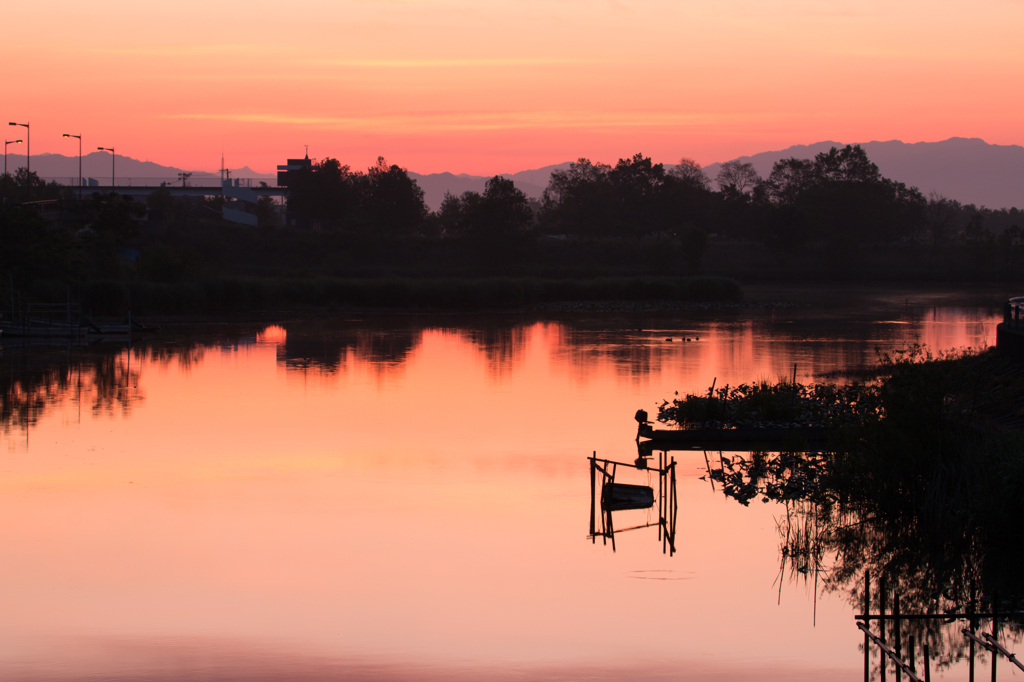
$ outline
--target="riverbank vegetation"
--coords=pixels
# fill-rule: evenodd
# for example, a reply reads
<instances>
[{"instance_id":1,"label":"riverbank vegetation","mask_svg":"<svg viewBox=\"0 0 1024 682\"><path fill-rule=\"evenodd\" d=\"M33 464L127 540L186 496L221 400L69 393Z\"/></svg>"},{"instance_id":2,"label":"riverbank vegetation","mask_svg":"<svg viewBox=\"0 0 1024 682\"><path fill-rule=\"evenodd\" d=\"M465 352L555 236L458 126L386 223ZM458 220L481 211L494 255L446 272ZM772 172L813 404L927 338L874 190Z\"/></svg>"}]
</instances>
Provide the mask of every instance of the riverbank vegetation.
<instances>
[{"instance_id":1,"label":"riverbank vegetation","mask_svg":"<svg viewBox=\"0 0 1024 682\"><path fill-rule=\"evenodd\" d=\"M969 349L935 355L917 345L879 356L879 363L867 381L846 386L803 386L784 381L721 390L711 397L690 395L664 403L659 419L685 427L705 413L722 415L721 427L744 423L743 418L801 425L805 414L821 415L815 423L830 426L830 447L818 453L754 452L748 457L721 457L708 473L727 495L746 505L756 500L783 502L786 514L779 520L783 572L789 569L791 577L820 579L825 589L844 593L858 610L863 602L863 575L869 570L874 580L882 577L901 598L904 612L963 611L973 583L986 600L1001 594L1000 610L1016 611L1024 594L1024 581L1019 570L1024 552L1017 540L1019 519L1024 517L1024 371L1021 367L992 350L977 352ZM943 641L940 622L930 625L923 621L908 626L919 642L930 641L948 664L961 649L959 641Z\"/></svg>"}]
</instances>

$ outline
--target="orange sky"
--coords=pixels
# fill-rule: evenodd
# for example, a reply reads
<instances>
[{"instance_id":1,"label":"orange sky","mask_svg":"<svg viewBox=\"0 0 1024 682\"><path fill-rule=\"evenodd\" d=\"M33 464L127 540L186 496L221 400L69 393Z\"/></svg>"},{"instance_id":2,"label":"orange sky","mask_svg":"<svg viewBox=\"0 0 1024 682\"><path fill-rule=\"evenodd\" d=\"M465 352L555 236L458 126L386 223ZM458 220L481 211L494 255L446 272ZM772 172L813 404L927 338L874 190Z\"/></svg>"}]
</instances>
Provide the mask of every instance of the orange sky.
<instances>
[{"instance_id":1,"label":"orange sky","mask_svg":"<svg viewBox=\"0 0 1024 682\"><path fill-rule=\"evenodd\" d=\"M191 169L216 170L223 149L229 164L268 172L308 144L313 157L333 156L366 168L379 154L416 172L508 173L585 156L608 162L639 151L667 163L687 154L705 164L761 151L828 139L851 142L893 138L915 143L965 135L1004 145L1024 143L1024 96L1019 86L1024 63L1018 28L1024 24L1024 2L1013 0L948 1L723 0L715 3L664 0L324 0L145 3L123 0L41 0L31 3L5 3L2 12L0 117L32 124L32 152L78 153L60 133L83 133L86 150L114 145L121 154Z\"/></svg>"}]
</instances>

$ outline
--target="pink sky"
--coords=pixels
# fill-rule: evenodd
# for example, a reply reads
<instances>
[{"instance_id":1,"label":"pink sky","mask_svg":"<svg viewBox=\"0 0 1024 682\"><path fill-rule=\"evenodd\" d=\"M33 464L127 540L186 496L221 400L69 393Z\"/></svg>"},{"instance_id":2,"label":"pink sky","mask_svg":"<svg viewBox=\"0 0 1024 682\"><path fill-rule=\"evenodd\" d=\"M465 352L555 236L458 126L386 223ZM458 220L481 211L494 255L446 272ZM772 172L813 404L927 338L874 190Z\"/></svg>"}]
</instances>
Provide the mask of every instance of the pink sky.
<instances>
[{"instance_id":1,"label":"pink sky","mask_svg":"<svg viewBox=\"0 0 1024 682\"><path fill-rule=\"evenodd\" d=\"M725 0L716 3L669 0L326 0L143 3L120 0L5 3L0 51L6 66L0 94L0 111L7 121L32 122L32 152L76 153L78 147L60 134L83 133L86 150L115 145L118 153L180 167L209 170L218 168L222 149L229 165L267 172L308 145L312 157L334 156L356 167L367 167L379 154L416 172L508 173L585 156L607 162L640 151L666 163L688 155L706 164L756 152L825 140L899 139L910 142L977 136L996 144L1024 143L1024 94L1018 86L1024 63L1018 32L1024 20L1022 0L939 1Z\"/></svg>"}]
</instances>

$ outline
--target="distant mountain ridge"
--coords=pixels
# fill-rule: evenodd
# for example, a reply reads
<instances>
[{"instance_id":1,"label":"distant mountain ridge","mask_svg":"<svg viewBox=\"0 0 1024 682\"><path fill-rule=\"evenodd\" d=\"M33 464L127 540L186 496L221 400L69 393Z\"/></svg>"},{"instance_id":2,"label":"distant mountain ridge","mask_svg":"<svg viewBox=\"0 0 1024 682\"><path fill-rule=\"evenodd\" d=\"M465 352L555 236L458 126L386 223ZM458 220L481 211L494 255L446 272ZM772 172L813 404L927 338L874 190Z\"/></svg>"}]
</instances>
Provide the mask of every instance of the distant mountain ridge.
<instances>
[{"instance_id":1,"label":"distant mountain ridge","mask_svg":"<svg viewBox=\"0 0 1024 682\"><path fill-rule=\"evenodd\" d=\"M117 153L113 163L118 181L136 178L177 180L179 172L191 172L193 185L200 178L210 178L215 180L220 177L218 172L194 171L161 165L154 162L137 160ZM77 179L79 172L79 159L77 155L69 156L58 154L43 153L31 155L31 168L40 178L65 180L69 178ZM109 184L112 171L111 154L104 152L96 151L82 156L82 178L94 178L102 184ZM245 166L238 169L231 169L231 177L267 179L272 176L258 173ZM26 165L26 155L10 153L6 156L8 169L13 175L14 169Z\"/></svg>"},{"instance_id":2,"label":"distant mountain ridge","mask_svg":"<svg viewBox=\"0 0 1024 682\"><path fill-rule=\"evenodd\" d=\"M978 138L955 138L937 142L906 143L896 140L859 143L885 177L919 188L926 196L933 192L964 203L998 209L1014 207L1024 208L1024 147L1017 145L992 145ZM410 173L416 177L425 191L428 204L434 209L439 206L446 190L456 195L468 190L481 192L488 177L479 176L443 174L417 175ZM833 147L843 147L846 143L824 141L809 145L795 145L783 150L766 152L734 159L743 163L750 162L761 177L768 177L775 162L791 157L812 159L817 153L826 152ZM517 187L530 197L539 199L548 183L552 171L567 168L566 163L504 175L514 181ZM723 163L714 163L704 168L713 182ZM592 159L614 164L616 160ZM665 163L666 170L674 165L674 161Z\"/></svg>"},{"instance_id":3,"label":"distant mountain ridge","mask_svg":"<svg viewBox=\"0 0 1024 682\"><path fill-rule=\"evenodd\" d=\"M994 145L977 138L955 138L937 142L906 143L896 140L859 143L884 176L917 187L926 194L934 192L963 203L994 208L1024 207L1024 147L1017 145ZM422 174L409 172L424 191L426 203L433 211L439 207L447 191L457 196L466 191L482 192L489 176L445 173ZM775 161L791 157L810 159L834 146L841 147L846 143L825 141L807 145L797 145L778 151L769 151L734 159L741 162L751 162L761 177L768 177ZM150 178L176 181L181 169L118 155L116 161L118 182L132 178ZM32 168L40 177L68 179L78 176L78 157L55 154L39 154L32 157ZM568 168L569 162L502 175L512 180L529 198L540 199L553 171ZM110 154L94 152L83 156L83 176L95 178L105 185L111 174ZM274 184L276 177L255 172L247 167L231 170L232 177L259 179ZM12 171L25 163L24 155L8 154L8 167ZM217 179L217 172L193 171L192 183L204 178ZM715 163L704 168L713 181L723 164ZM614 164L616 159L594 159ZM665 164L666 168L673 166L674 160Z\"/></svg>"},{"instance_id":4,"label":"distant mountain ridge","mask_svg":"<svg viewBox=\"0 0 1024 682\"><path fill-rule=\"evenodd\" d=\"M465 174L456 175L451 173L420 174L409 171L409 176L415 179L424 192L427 205L433 210L437 210L444 198L445 193L459 195L466 191L483 192L487 181L494 176L476 176ZM569 168L570 162L560 164L509 174L502 174L502 177L512 180L517 188L524 192L529 198L540 199L553 171Z\"/></svg>"},{"instance_id":5,"label":"distant mountain ridge","mask_svg":"<svg viewBox=\"0 0 1024 682\"><path fill-rule=\"evenodd\" d=\"M992 145L978 138L953 138L938 142L905 143L897 140L858 143L885 177L919 188L925 195L934 192L963 203L992 208L1024 207L1024 147L1017 145ZM735 159L743 163L750 162L761 177L768 177L775 162L790 157L812 159L817 153L826 152L833 147L843 147L846 143L827 141L808 145L796 145L780 151L770 151ZM723 164L717 163L706 166L705 170L713 181Z\"/></svg>"}]
</instances>

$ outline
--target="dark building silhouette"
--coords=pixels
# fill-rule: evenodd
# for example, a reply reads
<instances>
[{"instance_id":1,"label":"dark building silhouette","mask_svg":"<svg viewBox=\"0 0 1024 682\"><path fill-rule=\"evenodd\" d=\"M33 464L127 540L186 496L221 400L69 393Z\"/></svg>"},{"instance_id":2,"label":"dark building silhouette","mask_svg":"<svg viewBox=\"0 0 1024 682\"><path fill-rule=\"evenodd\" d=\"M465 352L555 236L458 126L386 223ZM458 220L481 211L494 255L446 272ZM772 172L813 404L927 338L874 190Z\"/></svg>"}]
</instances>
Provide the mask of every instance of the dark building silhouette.
<instances>
[{"instance_id":1,"label":"dark building silhouette","mask_svg":"<svg viewBox=\"0 0 1024 682\"><path fill-rule=\"evenodd\" d=\"M301 159L288 159L286 165L278 165L277 184L280 187L287 187L292 174L304 168L312 168L312 163L307 154L305 158Z\"/></svg>"}]
</instances>

